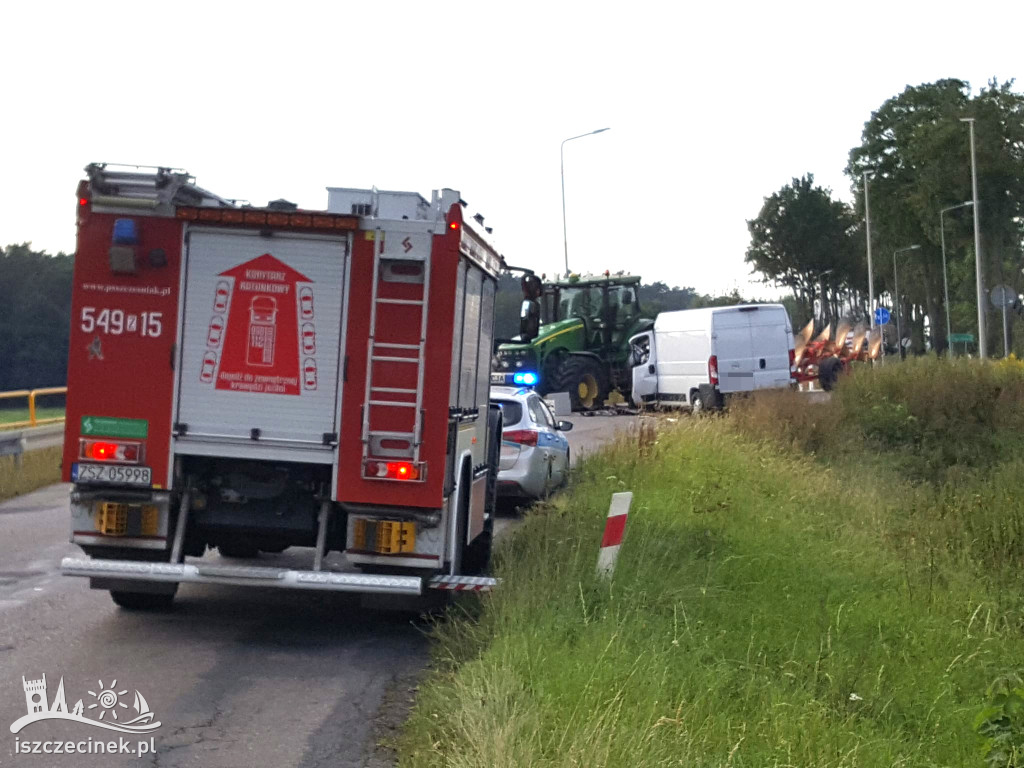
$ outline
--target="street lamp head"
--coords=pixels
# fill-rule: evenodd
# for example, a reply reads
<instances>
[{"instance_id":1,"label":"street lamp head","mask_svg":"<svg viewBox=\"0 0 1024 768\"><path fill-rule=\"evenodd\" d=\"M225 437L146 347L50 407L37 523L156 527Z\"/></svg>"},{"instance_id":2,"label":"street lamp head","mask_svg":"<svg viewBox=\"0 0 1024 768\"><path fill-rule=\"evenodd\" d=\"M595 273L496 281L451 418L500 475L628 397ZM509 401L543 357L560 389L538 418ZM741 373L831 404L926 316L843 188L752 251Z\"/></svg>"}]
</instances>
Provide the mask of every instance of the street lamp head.
<instances>
[{"instance_id":1,"label":"street lamp head","mask_svg":"<svg viewBox=\"0 0 1024 768\"><path fill-rule=\"evenodd\" d=\"M966 122L970 123L974 122L975 118L971 117L966 117L968 118L960 118L961 123L962 122Z\"/></svg>"},{"instance_id":2,"label":"street lamp head","mask_svg":"<svg viewBox=\"0 0 1024 768\"><path fill-rule=\"evenodd\" d=\"M592 132L592 134L595 134L603 132L610 130L610 127L605 127L607 128L598 129Z\"/></svg>"}]
</instances>

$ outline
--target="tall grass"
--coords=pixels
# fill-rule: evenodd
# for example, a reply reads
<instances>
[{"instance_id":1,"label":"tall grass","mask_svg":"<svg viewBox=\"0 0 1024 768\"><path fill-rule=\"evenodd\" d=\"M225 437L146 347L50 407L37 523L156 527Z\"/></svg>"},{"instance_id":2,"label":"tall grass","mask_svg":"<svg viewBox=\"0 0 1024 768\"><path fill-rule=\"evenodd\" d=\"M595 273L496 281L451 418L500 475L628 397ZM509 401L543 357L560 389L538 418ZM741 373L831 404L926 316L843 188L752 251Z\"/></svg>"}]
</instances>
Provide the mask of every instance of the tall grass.
<instances>
[{"instance_id":1,"label":"tall grass","mask_svg":"<svg viewBox=\"0 0 1024 768\"><path fill-rule=\"evenodd\" d=\"M1016 465L1007 465L998 492L974 500L942 485L875 483L871 477L806 459L779 444L827 448L797 429L798 418L839 425L833 407L808 416L800 409L776 432L749 439L761 416L752 411L736 419L686 420L652 438L631 438L582 464L570 494L557 505L527 517L521 529L497 551L502 588L460 619L437 627L437 670L422 688L404 739L402 766L959 766L979 763L978 741L970 726L992 676L1024 656L1021 578L1011 579L1021 521L978 511L1003 504ZM593 571L610 494L628 488L634 492L633 508L615 579L602 582ZM989 569L1002 569L999 582L978 577ZM942 513L934 506L951 493Z\"/></svg>"},{"instance_id":2,"label":"tall grass","mask_svg":"<svg viewBox=\"0 0 1024 768\"><path fill-rule=\"evenodd\" d=\"M885 466L894 467L909 481L944 482L1024 456L1024 362L1010 359L993 365L965 359L955 361L921 358L877 367L859 366L850 376L844 377L828 402L809 403L805 394L786 391L763 393L736 404L732 421L746 435L787 443L839 465L852 457L862 461L881 456Z\"/></svg>"},{"instance_id":3,"label":"tall grass","mask_svg":"<svg viewBox=\"0 0 1024 768\"><path fill-rule=\"evenodd\" d=\"M22 454L20 464L14 456L0 456L0 501L32 491L44 486L60 481L60 466L62 450L59 446L32 451Z\"/></svg>"}]
</instances>

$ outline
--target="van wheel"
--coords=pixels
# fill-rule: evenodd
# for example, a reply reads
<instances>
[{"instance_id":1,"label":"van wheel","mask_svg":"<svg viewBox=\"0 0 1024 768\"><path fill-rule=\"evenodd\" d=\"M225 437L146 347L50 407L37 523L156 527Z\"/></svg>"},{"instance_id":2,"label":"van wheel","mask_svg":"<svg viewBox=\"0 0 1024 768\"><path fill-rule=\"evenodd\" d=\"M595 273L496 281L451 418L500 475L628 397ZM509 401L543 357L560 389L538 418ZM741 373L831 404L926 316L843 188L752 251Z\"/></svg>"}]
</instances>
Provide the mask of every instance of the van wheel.
<instances>
[{"instance_id":1,"label":"van wheel","mask_svg":"<svg viewBox=\"0 0 1024 768\"><path fill-rule=\"evenodd\" d=\"M705 410L705 406L703 398L699 392L695 391L691 393L691 411L693 415L701 415Z\"/></svg>"},{"instance_id":2,"label":"van wheel","mask_svg":"<svg viewBox=\"0 0 1024 768\"><path fill-rule=\"evenodd\" d=\"M586 411L600 408L607 396L608 387L605 374L599 364L590 358L578 355L569 355L559 365L554 374L549 391L554 392L568 391L573 411Z\"/></svg>"},{"instance_id":3,"label":"van wheel","mask_svg":"<svg viewBox=\"0 0 1024 768\"><path fill-rule=\"evenodd\" d=\"M701 385L696 391L691 394L691 405L694 414L701 414L721 410L723 406L723 399L721 394L713 386L707 385Z\"/></svg>"},{"instance_id":4,"label":"van wheel","mask_svg":"<svg viewBox=\"0 0 1024 768\"><path fill-rule=\"evenodd\" d=\"M130 610L156 610L169 608L172 604L178 587L175 583L173 592L167 593L146 593L111 590L110 594L114 603L122 608Z\"/></svg>"}]
</instances>

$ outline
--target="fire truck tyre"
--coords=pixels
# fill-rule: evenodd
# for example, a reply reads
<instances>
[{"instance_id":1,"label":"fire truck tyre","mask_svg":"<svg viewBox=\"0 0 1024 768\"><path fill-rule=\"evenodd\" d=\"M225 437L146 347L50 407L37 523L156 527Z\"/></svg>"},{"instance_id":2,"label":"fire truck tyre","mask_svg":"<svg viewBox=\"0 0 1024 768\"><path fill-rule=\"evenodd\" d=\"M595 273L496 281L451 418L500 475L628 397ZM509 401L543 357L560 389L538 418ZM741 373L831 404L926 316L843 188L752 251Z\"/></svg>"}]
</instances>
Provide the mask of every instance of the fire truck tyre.
<instances>
[{"instance_id":1,"label":"fire truck tyre","mask_svg":"<svg viewBox=\"0 0 1024 768\"><path fill-rule=\"evenodd\" d=\"M256 546L247 542L237 541L239 542L222 543L217 546L218 551L222 557L234 559L248 559L257 558L260 549Z\"/></svg>"},{"instance_id":2,"label":"fire truck tyre","mask_svg":"<svg viewBox=\"0 0 1024 768\"><path fill-rule=\"evenodd\" d=\"M830 357L822 361L819 367L819 381L824 391L831 391L834 387L842 370L842 364L838 357Z\"/></svg>"},{"instance_id":3,"label":"fire truck tyre","mask_svg":"<svg viewBox=\"0 0 1024 768\"><path fill-rule=\"evenodd\" d=\"M260 552L275 554L279 554L289 548L290 544L276 544L272 546L267 544L261 544L259 548Z\"/></svg>"},{"instance_id":4,"label":"fire truck tyre","mask_svg":"<svg viewBox=\"0 0 1024 768\"><path fill-rule=\"evenodd\" d=\"M493 535L491 530L484 530L472 543L464 549L462 571L464 575L477 576L486 572L491 558Z\"/></svg>"},{"instance_id":5,"label":"fire truck tyre","mask_svg":"<svg viewBox=\"0 0 1024 768\"><path fill-rule=\"evenodd\" d=\"M173 602L177 588L175 583L174 592L166 593L148 593L111 590L110 594L114 603L122 608L130 610L156 610L169 608Z\"/></svg>"},{"instance_id":6,"label":"fire truck tyre","mask_svg":"<svg viewBox=\"0 0 1024 768\"><path fill-rule=\"evenodd\" d=\"M555 392L569 392L572 411L586 411L600 408L607 396L607 386L605 374L597 362L590 358L577 355L568 355L556 370L550 391Z\"/></svg>"}]
</instances>

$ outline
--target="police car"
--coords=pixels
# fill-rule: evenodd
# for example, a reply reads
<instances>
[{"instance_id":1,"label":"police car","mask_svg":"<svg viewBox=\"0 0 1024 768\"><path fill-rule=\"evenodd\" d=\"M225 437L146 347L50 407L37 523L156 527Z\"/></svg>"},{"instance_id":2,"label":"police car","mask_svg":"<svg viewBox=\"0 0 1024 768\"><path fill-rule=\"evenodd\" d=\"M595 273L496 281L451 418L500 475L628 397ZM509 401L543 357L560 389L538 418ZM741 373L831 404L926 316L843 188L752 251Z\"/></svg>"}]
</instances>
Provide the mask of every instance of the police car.
<instances>
[{"instance_id":1,"label":"police car","mask_svg":"<svg viewBox=\"0 0 1024 768\"><path fill-rule=\"evenodd\" d=\"M503 431L497 490L499 496L523 499L539 499L544 498L567 481L570 461L569 442L563 433L572 429L572 422L556 420L548 406L536 392L528 388L491 386L491 402L499 406L503 413Z\"/></svg>"}]
</instances>

